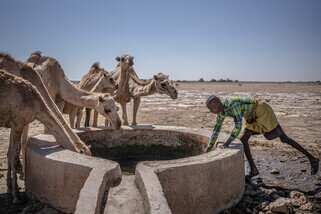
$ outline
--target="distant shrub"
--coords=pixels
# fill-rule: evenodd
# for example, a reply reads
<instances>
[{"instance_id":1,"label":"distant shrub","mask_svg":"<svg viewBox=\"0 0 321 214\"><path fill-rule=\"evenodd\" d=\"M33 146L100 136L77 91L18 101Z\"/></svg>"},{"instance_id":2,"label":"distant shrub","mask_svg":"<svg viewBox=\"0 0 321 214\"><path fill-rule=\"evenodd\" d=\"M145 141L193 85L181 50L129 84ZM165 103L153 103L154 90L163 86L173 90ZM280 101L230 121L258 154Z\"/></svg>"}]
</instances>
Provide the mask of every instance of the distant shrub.
<instances>
[{"instance_id":1,"label":"distant shrub","mask_svg":"<svg viewBox=\"0 0 321 214\"><path fill-rule=\"evenodd\" d=\"M205 79L201 78L200 77L199 82L204 82L204 80Z\"/></svg>"},{"instance_id":2,"label":"distant shrub","mask_svg":"<svg viewBox=\"0 0 321 214\"><path fill-rule=\"evenodd\" d=\"M217 82L217 80L215 79L211 79L210 82Z\"/></svg>"}]
</instances>

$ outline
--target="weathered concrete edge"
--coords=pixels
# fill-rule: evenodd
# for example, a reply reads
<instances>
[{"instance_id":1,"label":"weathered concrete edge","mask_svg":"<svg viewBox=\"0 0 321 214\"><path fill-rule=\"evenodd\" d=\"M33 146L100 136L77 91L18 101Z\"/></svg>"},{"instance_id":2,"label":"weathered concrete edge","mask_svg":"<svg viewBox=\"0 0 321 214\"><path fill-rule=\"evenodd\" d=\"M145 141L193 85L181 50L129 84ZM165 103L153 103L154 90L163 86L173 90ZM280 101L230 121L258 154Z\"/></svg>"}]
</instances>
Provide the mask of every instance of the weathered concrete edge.
<instances>
[{"instance_id":1,"label":"weathered concrete edge","mask_svg":"<svg viewBox=\"0 0 321 214\"><path fill-rule=\"evenodd\" d=\"M106 189L117 185L120 183L122 174L119 164L116 162L99 158L86 156L64 149L58 146L49 146L51 145L55 145L55 139L50 135L38 135L29 139L26 150L26 159L41 157L42 160L46 160L52 162L59 163L58 166L68 165L68 167L78 168L83 170L77 170L77 177L85 177L85 181L74 181L79 183L76 184L78 195L79 193L78 199L76 203L72 203L67 206L58 204L59 199L53 197L51 193L43 193L40 195L36 192L37 187L29 185L29 178L26 176L25 184L27 193L30 197L35 198L45 203L47 203L61 211L69 213L77 212L78 213L99 213L102 208L101 206L103 197L106 193ZM71 175L69 171L65 170L63 175L59 175L67 179L72 179L76 175ZM28 175L33 166L33 162L29 161L26 167L26 175ZM53 178L47 178L42 174L40 183L45 183L51 180ZM37 165L41 164L42 161L37 161ZM46 165L46 161L42 162Z\"/></svg>"},{"instance_id":2,"label":"weathered concrete edge","mask_svg":"<svg viewBox=\"0 0 321 214\"><path fill-rule=\"evenodd\" d=\"M181 167L201 164L220 161L225 161L223 160L234 156L238 156L242 163L241 166L242 167L241 184L238 188L238 191L230 201L225 201L222 207L219 207L216 211L218 212L231 207L239 202L243 195L245 188L245 180L243 179L245 172L243 159L244 159L243 146L237 138L234 143L230 147L230 149L220 150L214 150L206 154L192 157L169 161L147 161L139 163L136 169L135 178L135 182L142 197L143 201L143 205L146 213L171 213L167 200L164 194L162 185L158 177L158 173L169 171L173 171ZM173 131L193 133L194 135L198 135L209 138L211 132L203 129L192 129L181 127L176 127L156 126L157 130L169 130ZM218 140L219 141L224 143L229 136L225 134L220 134ZM159 209L159 204L166 204L166 209L163 210ZM154 180L152 186L150 180Z\"/></svg>"},{"instance_id":3,"label":"weathered concrete edge","mask_svg":"<svg viewBox=\"0 0 321 214\"><path fill-rule=\"evenodd\" d=\"M163 192L163 189L156 174L152 168L145 165L141 163L139 163L136 168L135 175L135 182L140 193L145 213L148 214L168 214L172 213L169 207L166 199Z\"/></svg>"}]
</instances>

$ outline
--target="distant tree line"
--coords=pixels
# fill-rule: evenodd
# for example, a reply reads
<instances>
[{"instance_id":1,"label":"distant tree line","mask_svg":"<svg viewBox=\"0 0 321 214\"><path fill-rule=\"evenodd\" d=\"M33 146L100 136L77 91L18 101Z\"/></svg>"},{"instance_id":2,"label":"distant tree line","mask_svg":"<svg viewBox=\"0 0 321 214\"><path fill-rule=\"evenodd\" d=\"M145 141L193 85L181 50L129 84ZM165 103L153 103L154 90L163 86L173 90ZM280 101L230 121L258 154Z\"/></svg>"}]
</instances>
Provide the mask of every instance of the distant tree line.
<instances>
[{"instance_id":1,"label":"distant tree line","mask_svg":"<svg viewBox=\"0 0 321 214\"><path fill-rule=\"evenodd\" d=\"M238 82L238 80L232 80L228 78L224 79L220 78L222 79L215 80L217 79L211 79L210 82ZM200 77L199 82L204 82L205 81L202 77L201 79Z\"/></svg>"}]
</instances>

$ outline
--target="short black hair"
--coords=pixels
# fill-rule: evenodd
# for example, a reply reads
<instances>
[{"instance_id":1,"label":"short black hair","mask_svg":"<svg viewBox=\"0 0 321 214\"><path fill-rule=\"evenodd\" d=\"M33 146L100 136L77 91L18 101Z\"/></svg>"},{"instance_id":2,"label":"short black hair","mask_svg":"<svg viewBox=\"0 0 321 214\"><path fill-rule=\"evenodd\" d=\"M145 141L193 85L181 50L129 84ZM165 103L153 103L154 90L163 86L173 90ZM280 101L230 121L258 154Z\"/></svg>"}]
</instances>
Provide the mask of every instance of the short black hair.
<instances>
[{"instance_id":1,"label":"short black hair","mask_svg":"<svg viewBox=\"0 0 321 214\"><path fill-rule=\"evenodd\" d=\"M214 95L212 95L207 99L206 104L206 105L208 108L211 103L216 104L216 105L221 103L221 100L219 99L220 98Z\"/></svg>"}]
</instances>

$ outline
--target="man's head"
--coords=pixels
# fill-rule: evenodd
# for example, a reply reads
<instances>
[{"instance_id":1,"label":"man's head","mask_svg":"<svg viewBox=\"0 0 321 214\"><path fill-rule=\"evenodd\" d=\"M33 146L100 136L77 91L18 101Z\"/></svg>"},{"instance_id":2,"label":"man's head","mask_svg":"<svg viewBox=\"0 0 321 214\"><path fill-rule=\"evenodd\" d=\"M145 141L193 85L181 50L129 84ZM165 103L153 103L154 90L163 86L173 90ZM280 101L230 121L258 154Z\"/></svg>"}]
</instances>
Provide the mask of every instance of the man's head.
<instances>
[{"instance_id":1,"label":"man's head","mask_svg":"<svg viewBox=\"0 0 321 214\"><path fill-rule=\"evenodd\" d=\"M209 110L213 113L216 114L222 111L223 109L223 105L221 101L217 96L213 95L211 95L207 100L206 105Z\"/></svg>"}]
</instances>

